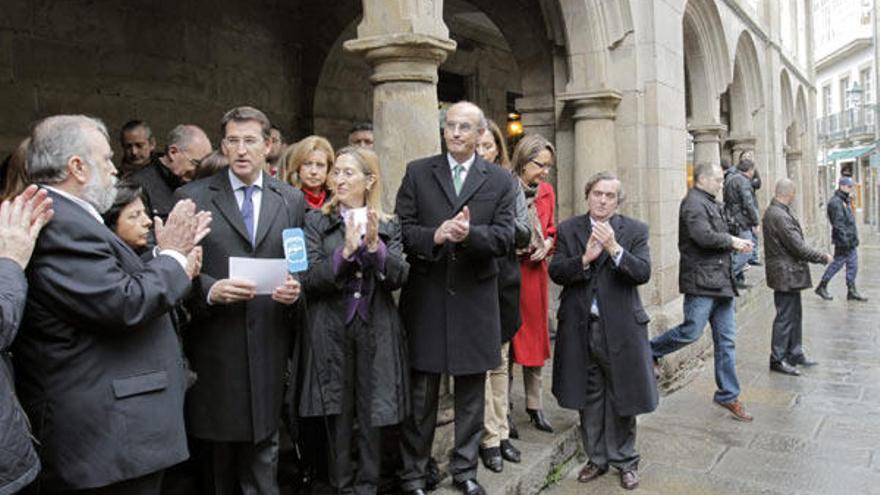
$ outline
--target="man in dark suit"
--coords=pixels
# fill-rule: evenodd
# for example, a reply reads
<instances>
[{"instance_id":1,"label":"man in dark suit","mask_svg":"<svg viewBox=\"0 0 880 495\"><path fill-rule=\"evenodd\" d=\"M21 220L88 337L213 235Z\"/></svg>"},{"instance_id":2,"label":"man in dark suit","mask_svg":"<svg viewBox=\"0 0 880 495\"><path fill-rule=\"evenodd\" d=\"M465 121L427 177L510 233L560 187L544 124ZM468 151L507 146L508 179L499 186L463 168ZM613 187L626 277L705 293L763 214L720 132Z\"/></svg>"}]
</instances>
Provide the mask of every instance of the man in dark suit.
<instances>
[{"instance_id":1,"label":"man in dark suit","mask_svg":"<svg viewBox=\"0 0 880 495\"><path fill-rule=\"evenodd\" d=\"M103 224L100 214L111 206L115 195L115 170L106 129L101 121L83 116L56 116L45 119L34 128L28 153L28 170L31 180L47 189L53 201L54 218L40 233L28 271L29 292L23 326L13 348L17 390L34 428L44 469L32 487L33 493L158 494L164 469L188 457L183 417L184 373L182 354L168 313L190 288L190 280L198 271L197 243L201 223L192 201L179 204L165 223L157 226L158 254L146 263Z\"/></svg>"},{"instance_id":2,"label":"man in dark suit","mask_svg":"<svg viewBox=\"0 0 880 495\"><path fill-rule=\"evenodd\" d=\"M651 270L647 225L616 212L623 195L620 180L611 173L601 171L588 180L584 189L589 213L568 219L558 226L556 251L549 268L550 279L563 286L558 316L558 328L554 359L553 392L562 407L579 410L584 448L590 459L579 473L578 481L588 482L606 473L610 464L619 470L621 487L634 490L639 484L638 470L639 454L635 451L636 415L654 411L658 398L647 332L648 316L643 307L637 287L649 281Z\"/></svg>"},{"instance_id":3,"label":"man in dark suit","mask_svg":"<svg viewBox=\"0 0 880 495\"><path fill-rule=\"evenodd\" d=\"M175 204L174 191L179 187L191 181L202 159L211 153L212 149L210 141L202 129L193 125L177 125L168 135L164 155L154 157L150 164L129 176L130 181L141 186L146 210L151 218L157 216L164 220Z\"/></svg>"},{"instance_id":4,"label":"man in dark suit","mask_svg":"<svg viewBox=\"0 0 880 495\"><path fill-rule=\"evenodd\" d=\"M774 301L776 309L776 316L773 323L770 362L770 370L796 376L801 372L794 366L811 366L817 364L806 357L802 345L802 311L800 290L811 287L811 277L808 262L828 264L832 261L832 256L810 248L805 242L800 224L789 209L795 198L796 190L793 180L784 178L777 181L775 195L764 215L762 225L765 242L766 280L768 287L774 290Z\"/></svg>"},{"instance_id":5,"label":"man in dark suit","mask_svg":"<svg viewBox=\"0 0 880 495\"><path fill-rule=\"evenodd\" d=\"M396 212L401 220L404 248L411 266L409 279L402 290L400 306L409 337L413 411L402 427L402 488L405 493L423 494L426 487L425 478L436 421L440 376L444 373L453 376L455 397L455 444L450 461L450 469L455 486L465 494L483 494L483 490L476 480L477 461L484 416L485 373L500 363L500 322L496 258L506 254L514 239L513 213L514 189L508 172L475 154L477 141L486 128L486 120L481 110L470 102L459 102L447 111L444 135L448 153L415 161L409 164L397 196Z\"/></svg>"},{"instance_id":6,"label":"man in dark suit","mask_svg":"<svg viewBox=\"0 0 880 495\"><path fill-rule=\"evenodd\" d=\"M212 212L215 221L210 234L204 241L204 268L197 282L191 306L194 319L184 337L184 348L199 379L189 391L186 404L188 433L201 441L206 480L213 486L213 493L277 494L278 429L282 409L283 379L295 329L291 306L299 298L300 284L291 276L270 295L257 295L254 282L229 278L229 257L284 258L282 235L283 229L303 226L305 205L302 193L264 173L269 147L270 124L263 112L251 107L237 107L226 113L221 122L223 137L221 149L230 164L226 169L178 189L176 195L193 199L199 207Z\"/></svg>"}]
</instances>

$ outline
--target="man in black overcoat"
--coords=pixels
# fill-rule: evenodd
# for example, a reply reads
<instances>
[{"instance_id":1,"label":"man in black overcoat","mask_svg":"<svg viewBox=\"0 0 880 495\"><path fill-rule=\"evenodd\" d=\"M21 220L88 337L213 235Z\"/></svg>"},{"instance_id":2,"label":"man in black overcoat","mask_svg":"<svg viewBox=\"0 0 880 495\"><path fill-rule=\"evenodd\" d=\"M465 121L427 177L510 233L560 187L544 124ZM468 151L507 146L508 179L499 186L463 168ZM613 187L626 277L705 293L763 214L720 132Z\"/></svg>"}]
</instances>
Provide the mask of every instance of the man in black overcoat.
<instances>
[{"instance_id":1,"label":"man in black overcoat","mask_svg":"<svg viewBox=\"0 0 880 495\"><path fill-rule=\"evenodd\" d=\"M264 173L269 146L270 123L262 112L252 107L237 107L226 113L221 122L223 137L221 148L230 165L212 176L189 184L177 190L176 195L193 199L199 207L212 212L214 219L211 232L203 242L204 266L191 299L193 322L184 336L184 348L198 379L188 393L186 404L187 431L200 442L203 468L213 493L278 494L276 477L284 376L295 329L292 307L300 293L300 284L291 276L270 295L257 295L253 282L229 278L229 257L284 258L282 235L283 229L303 226L305 208L302 193Z\"/></svg>"},{"instance_id":2,"label":"man in black overcoat","mask_svg":"<svg viewBox=\"0 0 880 495\"><path fill-rule=\"evenodd\" d=\"M619 469L621 486L632 490L639 485L638 470L639 455L635 450L636 416L653 411L657 407L658 397L647 332L649 317L643 307L637 287L649 281L651 270L647 224L616 213L622 194L620 179L611 173L601 172L592 177L584 187L589 212L562 222L558 227L556 252L549 266L551 280L563 287L558 315L557 338L554 353L553 392L562 407L579 410L583 443L590 460L579 473L579 481L588 482L606 473L611 465Z\"/></svg>"},{"instance_id":3,"label":"man in black overcoat","mask_svg":"<svg viewBox=\"0 0 880 495\"><path fill-rule=\"evenodd\" d=\"M774 292L774 302L776 309L776 316L773 322L770 361L770 370L796 376L801 374L795 366L811 366L818 363L807 358L802 347L802 319L801 290L811 287L812 283L808 262L827 264L832 261L831 255L817 251L806 244L800 224L790 209L796 194L795 184L791 179L783 178L777 182L774 197L767 209L762 220L763 236L765 240L766 283Z\"/></svg>"},{"instance_id":4,"label":"man in black overcoat","mask_svg":"<svg viewBox=\"0 0 880 495\"><path fill-rule=\"evenodd\" d=\"M183 413L185 381L182 355L169 312L189 292L191 279L198 271L197 239L199 218L192 202L184 202L173 210L163 227L157 227L157 255L145 262L105 225L100 214L110 208L115 196L115 170L105 125L86 116L64 115L46 118L34 128L28 154L28 170L31 180L45 188L53 202L54 216L39 236L27 273L29 289L23 325L13 347L18 395L31 421L43 469L31 488L32 493L91 493L159 494L164 469L188 458Z\"/></svg>"},{"instance_id":5,"label":"man in black overcoat","mask_svg":"<svg viewBox=\"0 0 880 495\"><path fill-rule=\"evenodd\" d=\"M409 338L413 413L402 426L402 489L404 493L424 494L425 478L436 421L440 376L445 373L453 376L455 399L455 442L449 467L456 488L468 495L485 493L475 479L484 415L485 373L500 363L500 326L497 258L506 254L514 239L513 207L514 189L508 172L480 158L475 152L477 140L486 129L486 120L481 110L470 102L459 102L448 109L443 136L449 153L410 162L397 195L396 212L401 221L404 249L411 267L408 280L401 293L400 307Z\"/></svg>"}]
</instances>

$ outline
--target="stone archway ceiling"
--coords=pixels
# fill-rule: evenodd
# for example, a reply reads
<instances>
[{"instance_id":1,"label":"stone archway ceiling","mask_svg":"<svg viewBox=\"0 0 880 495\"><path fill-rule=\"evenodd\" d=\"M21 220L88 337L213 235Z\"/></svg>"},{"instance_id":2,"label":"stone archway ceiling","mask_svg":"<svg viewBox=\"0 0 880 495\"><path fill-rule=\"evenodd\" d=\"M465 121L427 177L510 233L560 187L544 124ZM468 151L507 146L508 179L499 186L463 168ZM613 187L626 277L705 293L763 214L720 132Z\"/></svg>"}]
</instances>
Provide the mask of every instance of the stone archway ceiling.
<instances>
[{"instance_id":1,"label":"stone archway ceiling","mask_svg":"<svg viewBox=\"0 0 880 495\"><path fill-rule=\"evenodd\" d=\"M695 118L706 121L701 123L716 123L719 119L719 111L718 98L726 89L728 82L732 80L731 69L729 65L723 24L714 2L710 0L688 0L683 17L683 31L685 56L689 69L691 106Z\"/></svg>"},{"instance_id":2,"label":"stone archway ceiling","mask_svg":"<svg viewBox=\"0 0 880 495\"><path fill-rule=\"evenodd\" d=\"M739 37L736 49L734 64L739 66L741 70L751 106L748 111L753 112L757 111L763 104L764 99L761 70L761 66L758 57L757 50L751 35L748 31L744 30Z\"/></svg>"}]
</instances>

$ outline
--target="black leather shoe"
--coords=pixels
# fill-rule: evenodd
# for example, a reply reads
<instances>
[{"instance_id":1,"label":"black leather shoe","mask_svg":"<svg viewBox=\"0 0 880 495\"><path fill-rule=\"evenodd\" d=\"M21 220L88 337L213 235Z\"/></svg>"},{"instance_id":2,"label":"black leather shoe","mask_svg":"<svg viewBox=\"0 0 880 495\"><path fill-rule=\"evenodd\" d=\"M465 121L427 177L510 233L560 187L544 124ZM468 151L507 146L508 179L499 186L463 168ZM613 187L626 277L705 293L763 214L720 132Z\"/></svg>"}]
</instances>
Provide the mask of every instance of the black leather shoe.
<instances>
[{"instance_id":1,"label":"black leather shoe","mask_svg":"<svg viewBox=\"0 0 880 495\"><path fill-rule=\"evenodd\" d=\"M814 291L818 296L827 301L833 300L833 297L828 293L827 288L827 282L820 282Z\"/></svg>"},{"instance_id":2,"label":"black leather shoe","mask_svg":"<svg viewBox=\"0 0 880 495\"><path fill-rule=\"evenodd\" d=\"M469 479L462 481L455 481L453 484L455 488L459 490L462 494L467 495L485 495L485 491L481 485L474 479Z\"/></svg>"},{"instance_id":3,"label":"black leather shoe","mask_svg":"<svg viewBox=\"0 0 880 495\"><path fill-rule=\"evenodd\" d=\"M492 472L499 473L503 471L503 460L500 448L498 447L492 447L488 448L479 448L479 454L484 466Z\"/></svg>"},{"instance_id":4,"label":"black leather shoe","mask_svg":"<svg viewBox=\"0 0 880 495\"><path fill-rule=\"evenodd\" d=\"M776 372L788 375L795 376L800 376L800 372L795 367L784 361L780 361L778 362L772 362L770 365L770 370Z\"/></svg>"},{"instance_id":5,"label":"black leather shoe","mask_svg":"<svg viewBox=\"0 0 880 495\"><path fill-rule=\"evenodd\" d=\"M854 284L852 285L848 285L847 300L852 300L864 302L868 301L868 299L860 294L857 290Z\"/></svg>"},{"instance_id":6,"label":"black leather shoe","mask_svg":"<svg viewBox=\"0 0 880 495\"><path fill-rule=\"evenodd\" d=\"M749 265L754 266L762 266L762 264L760 261L754 260L749 260L748 263Z\"/></svg>"},{"instance_id":7,"label":"black leather shoe","mask_svg":"<svg viewBox=\"0 0 880 495\"><path fill-rule=\"evenodd\" d=\"M508 461L514 463L521 463L521 451L514 446L512 444L509 440L501 440L500 447L500 451L503 458Z\"/></svg>"},{"instance_id":8,"label":"black leather shoe","mask_svg":"<svg viewBox=\"0 0 880 495\"><path fill-rule=\"evenodd\" d=\"M515 439L519 439L519 435L518 431L509 414L508 414L507 418L509 431L509 438Z\"/></svg>"},{"instance_id":9,"label":"black leather shoe","mask_svg":"<svg viewBox=\"0 0 880 495\"><path fill-rule=\"evenodd\" d=\"M527 409L527 413L528 413L530 417L530 421L538 430L550 433L554 431L552 426L545 418L542 410Z\"/></svg>"},{"instance_id":10,"label":"black leather shoe","mask_svg":"<svg viewBox=\"0 0 880 495\"><path fill-rule=\"evenodd\" d=\"M803 354L799 356L788 360L789 364L796 366L803 367L810 367L815 366L819 364L817 361L811 360Z\"/></svg>"},{"instance_id":11,"label":"black leather shoe","mask_svg":"<svg viewBox=\"0 0 880 495\"><path fill-rule=\"evenodd\" d=\"M405 495L427 495L427 492L423 489L419 488L419 489L405 491L401 492Z\"/></svg>"}]
</instances>

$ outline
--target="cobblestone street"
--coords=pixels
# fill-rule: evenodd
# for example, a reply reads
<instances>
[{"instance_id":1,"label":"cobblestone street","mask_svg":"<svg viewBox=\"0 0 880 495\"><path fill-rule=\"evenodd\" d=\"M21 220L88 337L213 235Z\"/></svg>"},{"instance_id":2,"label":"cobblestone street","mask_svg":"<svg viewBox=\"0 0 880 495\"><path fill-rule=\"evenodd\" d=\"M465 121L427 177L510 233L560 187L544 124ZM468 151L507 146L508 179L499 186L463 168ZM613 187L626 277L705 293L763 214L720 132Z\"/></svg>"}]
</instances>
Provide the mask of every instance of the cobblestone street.
<instances>
[{"instance_id":1,"label":"cobblestone street","mask_svg":"<svg viewBox=\"0 0 880 495\"><path fill-rule=\"evenodd\" d=\"M642 457L640 494L728 494L732 495L765 494L880 494L880 303L880 241L863 226L863 244L859 252L859 286L869 303L848 302L842 271L830 283L833 301L823 301L810 291L803 291L805 351L820 365L803 370L799 378L769 372L768 366L771 325L774 314L771 291L762 287L761 310L752 313L753 318L738 322L739 333L737 347L738 370L743 392L741 398L756 419L750 425L731 420L726 411L712 403L714 384L711 356L689 384L662 399L657 412L640 418L638 448ZM624 493L615 470L588 485L575 480L582 461L572 462L564 480L543 492L548 495ZM818 281L822 268L814 265L813 280Z\"/></svg>"}]
</instances>

